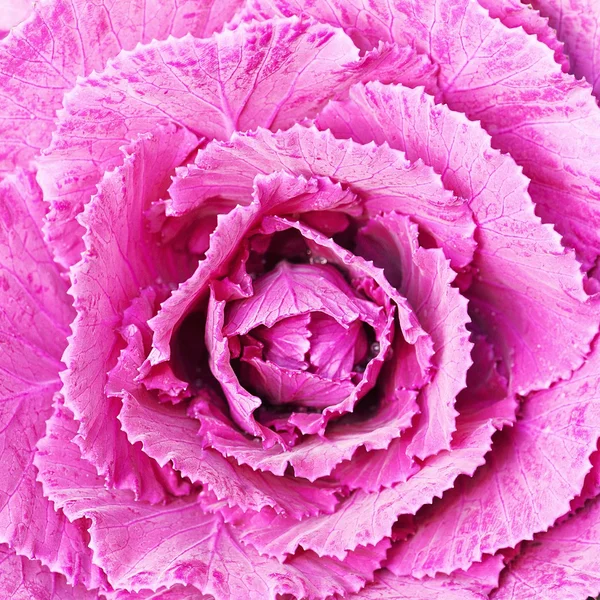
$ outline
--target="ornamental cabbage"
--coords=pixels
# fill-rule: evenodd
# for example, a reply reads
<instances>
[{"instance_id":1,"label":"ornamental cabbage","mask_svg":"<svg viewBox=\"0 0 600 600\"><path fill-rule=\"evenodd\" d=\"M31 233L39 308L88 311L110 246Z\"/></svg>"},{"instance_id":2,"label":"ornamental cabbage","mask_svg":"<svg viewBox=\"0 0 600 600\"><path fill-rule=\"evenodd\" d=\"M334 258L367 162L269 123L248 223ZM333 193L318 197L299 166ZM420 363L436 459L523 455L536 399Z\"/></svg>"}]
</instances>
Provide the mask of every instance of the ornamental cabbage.
<instances>
[{"instance_id":1,"label":"ornamental cabbage","mask_svg":"<svg viewBox=\"0 0 600 600\"><path fill-rule=\"evenodd\" d=\"M0 453L0 586L6 599L19 600L438 600L580 600L600 594L600 346L599 342L600 152L598 5L590 0L540 0L528 6L515 0L379 1L245 0L24 0L0 5Z\"/></svg>"}]
</instances>

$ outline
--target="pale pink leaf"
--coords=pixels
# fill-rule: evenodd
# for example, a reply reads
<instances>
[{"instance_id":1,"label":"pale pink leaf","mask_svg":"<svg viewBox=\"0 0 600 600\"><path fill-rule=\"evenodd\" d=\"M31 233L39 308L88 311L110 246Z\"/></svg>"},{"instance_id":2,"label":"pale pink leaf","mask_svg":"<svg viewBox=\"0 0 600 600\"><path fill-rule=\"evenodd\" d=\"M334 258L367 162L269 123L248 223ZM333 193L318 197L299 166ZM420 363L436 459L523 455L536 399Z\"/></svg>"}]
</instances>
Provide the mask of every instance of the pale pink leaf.
<instances>
[{"instance_id":1,"label":"pale pink leaf","mask_svg":"<svg viewBox=\"0 0 600 600\"><path fill-rule=\"evenodd\" d=\"M363 145L337 139L328 132L320 132L313 128L295 126L288 130L275 133L260 129L254 133L234 134L228 144L212 143L198 153L195 164L179 171L170 190L172 199L167 210L171 214L181 215L193 210L199 215L210 214L210 204L206 201L213 196L215 188L219 188L219 196L234 204L239 203L247 204L251 201L254 177L258 174L282 171L304 177L323 176L345 185L364 200L368 212L376 213L385 210L395 210L409 215L426 228L451 259L454 266L464 266L471 261L474 248L472 214L466 203L445 190L435 172L421 161L409 162L402 153L385 146Z\"/></svg>"},{"instance_id":2,"label":"pale pink leaf","mask_svg":"<svg viewBox=\"0 0 600 600\"><path fill-rule=\"evenodd\" d=\"M487 593L473 591L463 585L447 579L430 579L422 580L410 577L398 577L385 569L377 573L374 583L368 585L360 593L349 595L347 600L487 600Z\"/></svg>"},{"instance_id":3,"label":"pale pink leaf","mask_svg":"<svg viewBox=\"0 0 600 600\"><path fill-rule=\"evenodd\" d=\"M157 501L164 499L164 491L156 479L152 462L137 448L130 445L116 418L119 411L119 400L105 396L104 389L108 371L116 364L120 341L118 331L125 311L144 287L155 284L158 279L177 282L190 272L188 259L177 257L174 251L158 244L157 237L148 230L144 215L152 202L159 199L165 192L170 172L196 144L196 138L185 130L172 126L142 137L125 151L124 164L104 177L98 192L82 217L87 231L84 238L86 251L71 273L73 284L70 290L77 312L70 341L64 357L68 370L63 373L65 403L74 413L80 424L78 442L84 454L113 485L135 490L142 499Z\"/></svg>"},{"instance_id":4,"label":"pale pink leaf","mask_svg":"<svg viewBox=\"0 0 600 600\"><path fill-rule=\"evenodd\" d=\"M468 294L473 303L473 312L479 325L500 349L509 368L515 390L522 393L547 387L552 381L569 375L582 361L597 330L597 309L593 303L586 302L579 266L573 255L562 247L560 238L549 226L540 224L527 191L529 182L511 158L492 148L490 139L483 129L460 114L435 103L424 91L374 84L352 88L348 102L331 103L317 119L318 126L331 129L337 137L350 137L364 143L374 140L405 151L411 160L421 159L440 173L445 186L468 200L478 225L478 250L473 261L478 273Z\"/></svg>"},{"instance_id":5,"label":"pale pink leaf","mask_svg":"<svg viewBox=\"0 0 600 600\"><path fill-rule=\"evenodd\" d=\"M510 28L521 27L530 35L535 35L537 39L547 45L554 53L555 60L566 73L569 69L569 59L565 53L566 48L558 36L556 31L550 23L548 19L533 8L532 3L526 4L516 0L478 0L479 4L488 10L491 17L500 19L504 25Z\"/></svg>"},{"instance_id":6,"label":"pale pink leaf","mask_svg":"<svg viewBox=\"0 0 600 600\"><path fill-rule=\"evenodd\" d=\"M3 91L0 104L0 172L7 172L17 165L26 167L31 159L50 143L55 126L55 114L62 106L63 96L74 87L78 76L87 76L93 71L102 71L108 60L116 56L122 49L131 50L139 43L147 43L154 39L163 40L170 36L180 37L188 33L201 37L220 29L242 4L242 0L134 0L127 2L72 0L39 0L33 3L33 14L12 32L0 45L0 86ZM18 7L26 4L25 0L5 0L11 9L0 8L0 23Z\"/></svg>"},{"instance_id":7,"label":"pale pink leaf","mask_svg":"<svg viewBox=\"0 0 600 600\"><path fill-rule=\"evenodd\" d=\"M39 562L17 555L4 544L0 544L0 586L3 600L98 600L103 597L98 595L98 591L89 591L81 585L71 586L62 575L50 571Z\"/></svg>"},{"instance_id":8,"label":"pale pink leaf","mask_svg":"<svg viewBox=\"0 0 600 600\"><path fill-rule=\"evenodd\" d=\"M293 553L298 547L309 548L321 556L332 556L342 559L348 551L360 545L372 544L391 535L393 525L401 514L412 514L453 486L456 479L461 474L472 475L485 461L484 457L491 447L491 437L506 418L510 418L514 413L514 404L511 399L502 399L457 420L457 432L453 439L453 448L448 451L443 451L425 461L420 471L403 483L370 494L361 490L353 493L340 504L333 515L322 515L305 519L300 522L277 515L271 511L265 511L253 518L244 528L243 539L256 547L263 553L280 557Z\"/></svg>"},{"instance_id":9,"label":"pale pink leaf","mask_svg":"<svg viewBox=\"0 0 600 600\"><path fill-rule=\"evenodd\" d=\"M464 113L472 120L479 120L492 137L494 146L511 155L532 181L529 190L542 218L553 223L569 245L575 248L586 269L590 269L600 252L600 239L597 235L600 218L600 200L595 157L600 146L600 115L589 84L564 73L554 59L554 52L521 27L509 28L475 1L423 2L416 4L407 0L392 3L376 0L367 6L355 0L333 1L325 5L304 0L252 0L257 12L290 14L307 13L320 20L341 26L351 35L375 45L381 40L413 45L439 67L439 98L452 109ZM590 58L594 38L589 30L596 22L584 4L578 5L581 15L572 31L584 48L581 54Z\"/></svg>"},{"instance_id":10,"label":"pale pink leaf","mask_svg":"<svg viewBox=\"0 0 600 600\"><path fill-rule=\"evenodd\" d=\"M45 210L40 191L32 175L20 171L4 178L0 185L0 455L4 468L0 477L0 543L7 543L18 553L32 559L36 558L54 571L65 574L69 582L80 581L91 587L99 585L102 580L101 573L91 565L91 553L87 547L85 523L79 521L72 523L45 498L40 484L36 482L36 471L32 463L39 439L44 435L45 421L52 413L52 396L60 387L59 372L63 367L61 360L73 313L67 293L67 287L42 238L41 224Z\"/></svg>"},{"instance_id":11,"label":"pale pink leaf","mask_svg":"<svg viewBox=\"0 0 600 600\"><path fill-rule=\"evenodd\" d=\"M600 563L598 562L600 533L600 500L595 499L563 522L544 533L535 536L534 541L523 544L521 553L511 562L501 578L500 587L491 597L495 600L580 600L589 596L596 597L600 592Z\"/></svg>"},{"instance_id":12,"label":"pale pink leaf","mask_svg":"<svg viewBox=\"0 0 600 600\"><path fill-rule=\"evenodd\" d=\"M80 230L75 219L89 199L102 173L121 163L120 146L142 133L152 132L159 123L174 122L205 138L228 139L233 131L253 129L259 126L278 128L287 126L318 111L328 99L344 93L350 85L396 71L412 52L391 46L364 57L341 30L293 18L259 23L243 23L234 30L226 30L205 40L188 35L183 38L150 43L122 53L108 64L105 70L78 81L74 89L65 96L64 109L59 112L57 130L39 162L38 180L51 207L47 229L48 238L61 264L72 265L81 253Z\"/></svg>"},{"instance_id":13,"label":"pale pink leaf","mask_svg":"<svg viewBox=\"0 0 600 600\"><path fill-rule=\"evenodd\" d=\"M598 23L600 19L600 6L593 0L533 0L532 5L548 18L550 24L556 31L558 39L564 42L572 73L578 78L584 77L592 87L596 98L600 90L600 42L597 32Z\"/></svg>"},{"instance_id":14,"label":"pale pink leaf","mask_svg":"<svg viewBox=\"0 0 600 600\"><path fill-rule=\"evenodd\" d=\"M51 435L46 438L45 452L38 465L46 483L45 491L72 519L85 517L91 519L90 534L95 559L105 570L112 586L135 592L145 590L155 591L180 584L193 586L219 600L244 597L250 600L275 600L278 594L289 593L308 600L322 600L334 594L344 595L361 589L381 565L390 542L385 540L373 547L358 548L343 561L332 559L318 559L312 552L299 553L284 564L264 556L241 544L234 529L224 523L219 515L207 514L194 496L175 500L166 505L151 505L136 501L130 492L123 490L107 490L95 472L94 467L82 459L78 447L72 440L77 428L68 409L57 407L48 424Z\"/></svg>"},{"instance_id":15,"label":"pale pink leaf","mask_svg":"<svg viewBox=\"0 0 600 600\"><path fill-rule=\"evenodd\" d=\"M571 501L579 494L590 466L590 459L600 436L600 396L598 392L600 367L600 350L595 348L584 365L568 380L559 382L547 390L535 392L527 398L514 428L503 432L483 468L478 471L472 480L460 479L455 487L419 519L419 526L413 538L399 545L395 560L403 572L420 577L467 567L486 553L492 554L501 548L514 547L522 540L530 540L535 533L546 530L560 517L569 511Z\"/></svg>"}]
</instances>

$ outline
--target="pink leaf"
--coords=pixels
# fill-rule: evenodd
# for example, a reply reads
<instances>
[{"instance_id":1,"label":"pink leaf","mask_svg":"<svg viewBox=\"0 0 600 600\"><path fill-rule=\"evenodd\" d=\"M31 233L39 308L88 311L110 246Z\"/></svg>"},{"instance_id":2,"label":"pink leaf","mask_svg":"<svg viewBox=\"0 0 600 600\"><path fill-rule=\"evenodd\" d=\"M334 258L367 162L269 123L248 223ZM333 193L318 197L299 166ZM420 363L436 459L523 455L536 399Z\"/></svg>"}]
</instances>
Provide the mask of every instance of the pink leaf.
<instances>
[{"instance_id":1,"label":"pink leaf","mask_svg":"<svg viewBox=\"0 0 600 600\"><path fill-rule=\"evenodd\" d=\"M579 494L590 465L589 459L600 436L600 396L598 392L600 365L600 350L596 347L582 368L575 372L569 380L560 382L551 388L529 396L514 427L499 439L485 466L470 480L463 479L446 495L421 517L416 534L400 546L395 559L401 572L419 577L440 572L448 573L458 568L466 568L485 553L494 553L501 548L514 547L521 541L531 539L535 533L546 530L560 517L569 511L571 500Z\"/></svg>"},{"instance_id":2,"label":"pink leaf","mask_svg":"<svg viewBox=\"0 0 600 600\"><path fill-rule=\"evenodd\" d=\"M514 414L514 404L511 399L501 399L457 419L457 432L453 439L453 448L448 451L443 451L425 461L420 471L403 483L370 494L360 490L353 493L338 506L334 514L307 518L300 522L266 511L252 518L244 528L242 539L258 548L260 552L279 557L292 553L300 546L314 551L320 556L332 556L340 559L359 545L373 544L382 539L391 535L393 525L401 514L415 514L417 510L452 487L459 474L472 475L476 469L484 463L484 457L490 448L492 435L501 425L504 419L509 418Z\"/></svg>"},{"instance_id":3,"label":"pink leaf","mask_svg":"<svg viewBox=\"0 0 600 600\"><path fill-rule=\"evenodd\" d=\"M192 481L205 484L218 500L223 500L231 507L238 507L242 510L258 511L267 506L298 518L323 511L332 512L337 502L334 494L336 490L288 476L279 477L253 470L246 466L240 466L211 449L202 450L202 441L198 434L198 421L186 415L184 406L159 405L141 386L132 383L128 392L124 395L123 404L119 418L131 443L141 442L144 452L163 466L172 461L175 468ZM133 368L130 374L132 380L136 372L136 367L143 358L143 350L140 346L139 336L135 335L130 340L130 345L123 353L133 354Z\"/></svg>"},{"instance_id":4,"label":"pink leaf","mask_svg":"<svg viewBox=\"0 0 600 600\"><path fill-rule=\"evenodd\" d=\"M548 17L551 27L555 29L558 39L564 42L572 73L578 78L584 77L593 88L594 94L597 98L600 90L600 45L597 34L597 28L600 17L600 8L597 3L592 0L535 0L531 3L546 17Z\"/></svg>"},{"instance_id":5,"label":"pink leaf","mask_svg":"<svg viewBox=\"0 0 600 600\"><path fill-rule=\"evenodd\" d=\"M45 0L34 3L33 15L13 30L0 47L0 86L3 91L0 104L0 172L11 171L15 165L26 167L31 159L49 144L55 127L55 112L61 108L63 97L75 84L77 76L88 76L93 71L101 71L108 61L124 49L131 50L139 43L147 43L154 39L163 40L170 36L180 37L189 32L201 37L220 29L242 4L241 0L153 0L124 2L75 0ZM10 6L9 13L5 7L0 8L0 21L19 5L25 5L24 0L5 0Z\"/></svg>"},{"instance_id":6,"label":"pink leaf","mask_svg":"<svg viewBox=\"0 0 600 600\"><path fill-rule=\"evenodd\" d=\"M600 566L598 562L600 531L600 501L596 498L579 511L571 516L566 521L535 537L533 542L523 544L522 551L509 565L501 580L499 589L491 597L496 600L579 600L588 596L596 597L600 592Z\"/></svg>"},{"instance_id":7,"label":"pink leaf","mask_svg":"<svg viewBox=\"0 0 600 600\"><path fill-rule=\"evenodd\" d=\"M562 248L560 237L548 226L541 225L527 192L528 180L509 157L492 148L489 136L475 123L441 105L436 105L431 97L418 90L374 84L352 88L348 102L330 104L317 119L318 127L330 128L337 137L351 137L363 143L373 140L405 151L411 160L422 159L440 174L445 186L468 200L478 225L479 248L473 260L477 273L468 295L473 300L473 314L490 339L500 348L511 373L511 382L519 393L545 388L556 379L567 377L584 359L597 328L597 309L594 303L586 302L579 266L573 255Z\"/></svg>"},{"instance_id":8,"label":"pink leaf","mask_svg":"<svg viewBox=\"0 0 600 600\"><path fill-rule=\"evenodd\" d=\"M120 340L118 332L125 311L144 287L157 284L157 280L178 281L189 273L189 262L175 255L172 249L160 245L146 225L144 214L152 202L164 195L171 171L197 143L195 137L185 130L172 126L143 137L125 151L124 165L104 177L97 194L87 208L82 220L87 230L84 239L86 251L71 273L73 284L70 290L77 313L68 347L64 356L68 369L63 375L65 403L75 414L80 424L78 442L84 454L113 485L134 490L144 500L157 501L164 499L164 491L155 478L153 464L138 448L130 445L118 424L119 400L105 396L104 389L108 371L116 364Z\"/></svg>"},{"instance_id":9,"label":"pink leaf","mask_svg":"<svg viewBox=\"0 0 600 600\"><path fill-rule=\"evenodd\" d=\"M445 190L433 170L419 161L412 163L406 160L405 155L386 146L377 147L373 144L365 146L336 138L328 132L320 132L313 128L296 127L273 134L260 128L256 133L234 134L228 143L212 143L198 153L196 163L180 170L170 190L172 199L167 213L179 215L196 210L200 216L208 210L207 201L218 187L220 197L228 199L232 203L249 204L256 174L282 171L304 177L329 177L347 187L364 200L368 212L376 214L382 210L394 210L413 216L416 222L424 226L443 249L454 266L464 266L471 261L474 249L472 214L466 203Z\"/></svg>"},{"instance_id":10,"label":"pink leaf","mask_svg":"<svg viewBox=\"0 0 600 600\"><path fill-rule=\"evenodd\" d=\"M98 595L97 591L89 591L81 585L73 587L68 584L63 576L50 571L39 562L17 555L4 544L0 544L0 582L3 600L98 600L103 597Z\"/></svg>"},{"instance_id":11,"label":"pink leaf","mask_svg":"<svg viewBox=\"0 0 600 600\"><path fill-rule=\"evenodd\" d=\"M58 372L64 367L60 361L73 313L62 277L44 244L40 228L45 209L40 192L32 176L20 171L4 178L0 186L0 459L5 467L0 478L0 543L8 543L13 550L30 559L36 559L49 568L64 575L70 583L81 581L87 587L96 587L102 583L102 574L91 563L91 553L87 547L86 525L80 521L71 523L44 497L40 484L36 482L36 471L32 463L39 439L44 435L45 421L51 414L53 394L61 387Z\"/></svg>"},{"instance_id":12,"label":"pink leaf","mask_svg":"<svg viewBox=\"0 0 600 600\"><path fill-rule=\"evenodd\" d=\"M410 455L423 459L440 451L449 449L457 413L454 407L455 398L466 385L466 376L470 363L471 344L466 326L470 321L467 311L467 301L456 288L451 287L456 275L440 249L427 249L419 247L418 228L408 218L393 212L372 219L358 234L357 251L383 269L389 281L398 281L398 290L408 300L423 328L432 337L434 353L432 363L434 371L429 384L424 387L419 398L420 411L414 435L407 450Z\"/></svg>"},{"instance_id":13,"label":"pink leaf","mask_svg":"<svg viewBox=\"0 0 600 600\"><path fill-rule=\"evenodd\" d=\"M140 134L153 131L159 123L174 122L201 137L227 139L235 129L246 130L262 126L279 129L315 113L329 98L343 93L354 83L371 79L387 68L394 70L402 63L401 51L392 46L378 53L360 58L358 50L341 30L292 18L261 23L243 23L234 31L227 30L208 39L199 39L192 36L151 43L120 54L100 73L94 73L82 80L66 95L52 142L39 161L38 180L51 207L47 229L48 238L58 259L67 266L76 262L81 250L80 229L75 219L89 199L102 174L121 163L120 147Z\"/></svg>"},{"instance_id":14,"label":"pink leaf","mask_svg":"<svg viewBox=\"0 0 600 600\"><path fill-rule=\"evenodd\" d=\"M337 593L341 595L360 590L382 564L389 544L386 540L374 547L359 548L344 561L318 558L311 552L299 553L284 564L264 556L241 544L234 529L224 523L219 515L206 514L193 496L160 506L137 502L129 491L106 489L92 466L82 459L77 446L71 441L76 432L76 425L68 410L57 408L47 424L50 432L39 467L46 482L45 491L72 518L91 518L90 535L95 559L105 570L112 586L130 591L157 590L179 584L191 585L219 600L246 597L250 600L275 600L277 595L287 593L309 600L321 600Z\"/></svg>"}]
</instances>

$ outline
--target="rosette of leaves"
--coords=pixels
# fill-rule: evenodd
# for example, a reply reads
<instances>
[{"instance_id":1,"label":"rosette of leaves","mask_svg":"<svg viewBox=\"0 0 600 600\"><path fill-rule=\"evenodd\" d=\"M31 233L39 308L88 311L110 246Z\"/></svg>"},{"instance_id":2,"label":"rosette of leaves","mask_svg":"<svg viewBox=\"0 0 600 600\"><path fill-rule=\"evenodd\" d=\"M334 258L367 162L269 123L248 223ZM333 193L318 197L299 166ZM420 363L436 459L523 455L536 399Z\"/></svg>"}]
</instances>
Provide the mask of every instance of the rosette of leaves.
<instances>
[{"instance_id":1,"label":"rosette of leaves","mask_svg":"<svg viewBox=\"0 0 600 600\"><path fill-rule=\"evenodd\" d=\"M1 445L4 468L0 488L0 577L8 598L209 599L576 599L600 592L597 548L600 541L599 466L600 405L597 289L600 116L594 95L597 9L580 1L526 5L509 0L398 2L239 0L129 3L44 0L10 13L23 20L0 43L0 241Z\"/></svg>"}]
</instances>

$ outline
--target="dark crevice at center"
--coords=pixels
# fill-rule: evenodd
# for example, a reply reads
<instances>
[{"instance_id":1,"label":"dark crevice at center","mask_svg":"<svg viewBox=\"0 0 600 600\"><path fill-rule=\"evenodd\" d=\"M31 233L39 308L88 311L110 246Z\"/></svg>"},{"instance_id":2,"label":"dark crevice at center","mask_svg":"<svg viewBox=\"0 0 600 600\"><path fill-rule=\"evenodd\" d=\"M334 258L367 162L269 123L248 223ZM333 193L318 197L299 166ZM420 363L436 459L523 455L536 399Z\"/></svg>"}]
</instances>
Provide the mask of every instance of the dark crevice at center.
<instances>
[{"instance_id":1,"label":"dark crevice at center","mask_svg":"<svg viewBox=\"0 0 600 600\"><path fill-rule=\"evenodd\" d=\"M381 390L377 384L374 388L373 388L359 400L351 413L346 413L338 418L338 423L348 425L362 422L371 418L378 412L380 406L382 394Z\"/></svg>"},{"instance_id":2,"label":"dark crevice at center","mask_svg":"<svg viewBox=\"0 0 600 600\"><path fill-rule=\"evenodd\" d=\"M206 313L202 310L188 314L178 328L171 342L171 364L173 371L177 377L189 383L193 390L198 390L208 387L216 391L220 390L219 384L211 372L208 361L209 357L205 342Z\"/></svg>"},{"instance_id":3,"label":"dark crevice at center","mask_svg":"<svg viewBox=\"0 0 600 600\"><path fill-rule=\"evenodd\" d=\"M294 264L309 263L310 253L305 240L299 231L296 228L274 233L271 239L267 250L263 256L264 272L269 272L273 270L282 259Z\"/></svg>"},{"instance_id":4,"label":"dark crevice at center","mask_svg":"<svg viewBox=\"0 0 600 600\"><path fill-rule=\"evenodd\" d=\"M343 231L337 234L332 237L333 241L338 245L355 254L356 252L356 236L361 225L359 223L356 219L351 219L347 228Z\"/></svg>"}]
</instances>

